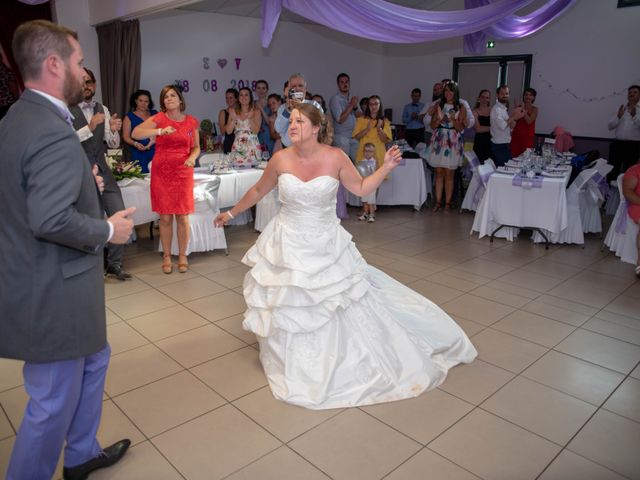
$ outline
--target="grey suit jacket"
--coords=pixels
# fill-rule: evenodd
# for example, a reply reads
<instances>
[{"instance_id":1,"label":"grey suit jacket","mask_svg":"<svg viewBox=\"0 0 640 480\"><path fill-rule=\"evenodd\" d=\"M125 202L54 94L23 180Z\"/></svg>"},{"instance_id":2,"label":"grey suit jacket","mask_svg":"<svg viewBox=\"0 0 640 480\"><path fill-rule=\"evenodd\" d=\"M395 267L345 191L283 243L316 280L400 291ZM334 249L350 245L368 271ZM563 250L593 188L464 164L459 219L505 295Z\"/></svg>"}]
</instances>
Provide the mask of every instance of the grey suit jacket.
<instances>
[{"instance_id":1,"label":"grey suit jacket","mask_svg":"<svg viewBox=\"0 0 640 480\"><path fill-rule=\"evenodd\" d=\"M47 99L28 89L11 108L0 124L0 259L0 357L20 359L32 362L49 362L76 358L98 352L106 346L106 329L102 264L102 248L108 239L109 229L100 206L99 195L89 164L75 132L65 121L59 109Z\"/></svg>"}]
</instances>

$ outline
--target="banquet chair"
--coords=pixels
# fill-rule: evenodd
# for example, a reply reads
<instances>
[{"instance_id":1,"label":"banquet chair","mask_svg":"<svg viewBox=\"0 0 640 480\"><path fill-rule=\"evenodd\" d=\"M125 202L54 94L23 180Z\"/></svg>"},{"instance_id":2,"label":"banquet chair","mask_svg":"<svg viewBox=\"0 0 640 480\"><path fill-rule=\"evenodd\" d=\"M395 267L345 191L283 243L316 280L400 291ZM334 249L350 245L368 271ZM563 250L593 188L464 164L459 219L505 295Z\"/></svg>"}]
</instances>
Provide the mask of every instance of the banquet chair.
<instances>
[{"instance_id":1,"label":"banquet chair","mask_svg":"<svg viewBox=\"0 0 640 480\"><path fill-rule=\"evenodd\" d=\"M485 189L484 185L481 180L478 173L478 168L481 164L475 152L471 151L465 151L464 155L468 162L472 172L471 179L469 183L463 200L460 207L460 214L463 210L476 211L479 203L484 193Z\"/></svg>"},{"instance_id":2,"label":"banquet chair","mask_svg":"<svg viewBox=\"0 0 640 480\"><path fill-rule=\"evenodd\" d=\"M222 180L217 176L209 180L195 184L194 189L194 213L189 215L190 237L186 253L188 256L191 252L198 251L209 251L217 249L224 249L226 254L228 255L227 245L224 228L214 226L214 219L220 212L218 204L218 191ZM174 219L172 246L171 251L171 255L178 255L177 226ZM158 251L162 252L162 246L160 243Z\"/></svg>"},{"instance_id":3,"label":"banquet chair","mask_svg":"<svg viewBox=\"0 0 640 480\"><path fill-rule=\"evenodd\" d=\"M620 174L617 178L616 183L619 195L621 200L610 227L604 240L604 244L618 257L625 263L637 264L637 240L638 232L640 227L628 216L627 209L627 205L622 192L623 180L624 174Z\"/></svg>"},{"instance_id":4,"label":"banquet chair","mask_svg":"<svg viewBox=\"0 0 640 480\"><path fill-rule=\"evenodd\" d=\"M280 209L281 203L280 205L278 187L276 186L261 199L256 206L256 212L254 224L254 229L259 232L262 232L269 222L276 216Z\"/></svg>"},{"instance_id":5,"label":"banquet chair","mask_svg":"<svg viewBox=\"0 0 640 480\"><path fill-rule=\"evenodd\" d=\"M605 215L610 216L614 216L618 208L620 201L620 197L618 189L616 180L611 180L609 183L609 191L605 199Z\"/></svg>"},{"instance_id":6,"label":"banquet chair","mask_svg":"<svg viewBox=\"0 0 640 480\"><path fill-rule=\"evenodd\" d=\"M584 233L601 233L602 229L601 208L606 198L609 187L606 178L609 172L614 168L603 159L597 159L593 168L596 172L587 183L585 188L581 190L579 199L580 203L580 212L583 230Z\"/></svg>"}]
</instances>

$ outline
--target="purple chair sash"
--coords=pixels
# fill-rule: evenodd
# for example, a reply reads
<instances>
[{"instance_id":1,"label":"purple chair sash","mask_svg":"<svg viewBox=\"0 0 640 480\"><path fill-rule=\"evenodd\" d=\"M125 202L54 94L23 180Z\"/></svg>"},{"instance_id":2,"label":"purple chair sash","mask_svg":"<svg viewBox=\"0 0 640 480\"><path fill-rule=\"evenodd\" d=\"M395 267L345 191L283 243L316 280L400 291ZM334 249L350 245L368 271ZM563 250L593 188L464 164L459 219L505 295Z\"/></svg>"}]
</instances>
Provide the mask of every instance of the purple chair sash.
<instances>
[{"instance_id":1,"label":"purple chair sash","mask_svg":"<svg viewBox=\"0 0 640 480\"><path fill-rule=\"evenodd\" d=\"M532 178L524 177L520 175L516 175L513 177L512 184L514 186L519 186L527 189L530 188L541 188L543 183L543 177L537 176Z\"/></svg>"},{"instance_id":2,"label":"purple chair sash","mask_svg":"<svg viewBox=\"0 0 640 480\"><path fill-rule=\"evenodd\" d=\"M496 172L493 170L491 171L486 173L482 175L480 175L480 178L483 185L486 185L491 175L492 175Z\"/></svg>"},{"instance_id":3,"label":"purple chair sash","mask_svg":"<svg viewBox=\"0 0 640 480\"><path fill-rule=\"evenodd\" d=\"M609 186L606 180L606 177L604 177L598 172L597 172L593 175L592 180L595 182L599 189L603 197L603 198L607 198L607 196L609 192Z\"/></svg>"},{"instance_id":4,"label":"purple chair sash","mask_svg":"<svg viewBox=\"0 0 640 480\"><path fill-rule=\"evenodd\" d=\"M625 198L623 196L620 200L621 204L619 208L622 210L615 227L615 232L622 234L626 234L627 220L628 214L627 209L628 205Z\"/></svg>"}]
</instances>

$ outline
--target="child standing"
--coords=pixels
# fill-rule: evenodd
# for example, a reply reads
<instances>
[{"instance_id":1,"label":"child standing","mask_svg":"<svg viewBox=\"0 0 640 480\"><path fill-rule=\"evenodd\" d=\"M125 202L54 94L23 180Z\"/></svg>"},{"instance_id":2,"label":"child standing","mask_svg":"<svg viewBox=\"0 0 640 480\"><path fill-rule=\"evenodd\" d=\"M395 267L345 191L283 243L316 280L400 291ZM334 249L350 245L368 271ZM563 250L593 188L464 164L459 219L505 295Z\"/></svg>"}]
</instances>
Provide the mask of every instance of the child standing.
<instances>
[{"instance_id":1,"label":"child standing","mask_svg":"<svg viewBox=\"0 0 640 480\"><path fill-rule=\"evenodd\" d=\"M367 177L375 172L377 168L377 162L375 157L376 151L375 145L372 143L366 143L363 148L364 158L358 162L357 168L359 172L363 177ZM362 214L357 219L371 223L375 222L375 213L376 207L375 203L376 197L376 191L374 191L366 196L361 197L363 208Z\"/></svg>"}]
</instances>

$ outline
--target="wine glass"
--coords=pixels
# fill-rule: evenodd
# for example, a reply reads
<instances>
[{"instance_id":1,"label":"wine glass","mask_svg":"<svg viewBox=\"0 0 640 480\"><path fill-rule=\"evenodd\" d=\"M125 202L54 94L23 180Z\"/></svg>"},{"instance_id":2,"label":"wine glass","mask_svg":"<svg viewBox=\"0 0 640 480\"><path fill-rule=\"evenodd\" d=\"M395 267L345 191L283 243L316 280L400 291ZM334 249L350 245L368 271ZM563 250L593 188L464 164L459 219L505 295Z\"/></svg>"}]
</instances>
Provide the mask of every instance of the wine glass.
<instances>
[{"instance_id":1,"label":"wine glass","mask_svg":"<svg viewBox=\"0 0 640 480\"><path fill-rule=\"evenodd\" d=\"M261 155L263 163L264 162L268 162L270 157L270 152L267 150L263 150Z\"/></svg>"}]
</instances>

